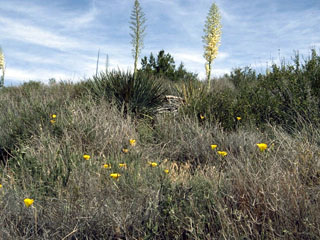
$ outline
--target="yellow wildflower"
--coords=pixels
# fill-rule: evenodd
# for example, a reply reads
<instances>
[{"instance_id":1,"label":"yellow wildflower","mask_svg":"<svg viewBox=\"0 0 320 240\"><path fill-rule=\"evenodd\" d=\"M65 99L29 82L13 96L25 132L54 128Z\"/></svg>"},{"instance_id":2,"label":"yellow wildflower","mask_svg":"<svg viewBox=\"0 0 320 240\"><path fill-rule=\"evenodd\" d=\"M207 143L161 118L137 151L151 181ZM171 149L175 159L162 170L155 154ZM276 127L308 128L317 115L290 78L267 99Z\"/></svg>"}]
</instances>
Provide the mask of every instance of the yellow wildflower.
<instances>
[{"instance_id":1,"label":"yellow wildflower","mask_svg":"<svg viewBox=\"0 0 320 240\"><path fill-rule=\"evenodd\" d=\"M126 163L119 163L119 167L123 167L126 168L127 167Z\"/></svg>"},{"instance_id":2,"label":"yellow wildflower","mask_svg":"<svg viewBox=\"0 0 320 240\"><path fill-rule=\"evenodd\" d=\"M110 169L111 167L111 165L109 164L105 164L102 166L106 169Z\"/></svg>"},{"instance_id":3,"label":"yellow wildflower","mask_svg":"<svg viewBox=\"0 0 320 240\"><path fill-rule=\"evenodd\" d=\"M260 150L262 152L266 150L268 146L266 145L268 144L263 143L259 143L257 144L256 144Z\"/></svg>"},{"instance_id":4,"label":"yellow wildflower","mask_svg":"<svg viewBox=\"0 0 320 240\"><path fill-rule=\"evenodd\" d=\"M168 171L170 170L166 169L163 171L167 174L170 172Z\"/></svg>"},{"instance_id":5,"label":"yellow wildflower","mask_svg":"<svg viewBox=\"0 0 320 240\"><path fill-rule=\"evenodd\" d=\"M27 207L31 206L33 204L34 200L29 198L25 198L27 199L24 199L24 202L26 206Z\"/></svg>"},{"instance_id":6,"label":"yellow wildflower","mask_svg":"<svg viewBox=\"0 0 320 240\"><path fill-rule=\"evenodd\" d=\"M213 150L217 148L217 145L211 145L211 149Z\"/></svg>"},{"instance_id":7,"label":"yellow wildflower","mask_svg":"<svg viewBox=\"0 0 320 240\"><path fill-rule=\"evenodd\" d=\"M204 115L200 114L200 119L202 120L206 117Z\"/></svg>"},{"instance_id":8,"label":"yellow wildflower","mask_svg":"<svg viewBox=\"0 0 320 240\"><path fill-rule=\"evenodd\" d=\"M225 156L228 154L226 151L217 151L218 154L224 157Z\"/></svg>"},{"instance_id":9,"label":"yellow wildflower","mask_svg":"<svg viewBox=\"0 0 320 240\"><path fill-rule=\"evenodd\" d=\"M50 120L51 125L52 124L56 123L56 121L52 119L53 120Z\"/></svg>"},{"instance_id":10,"label":"yellow wildflower","mask_svg":"<svg viewBox=\"0 0 320 240\"><path fill-rule=\"evenodd\" d=\"M111 177L115 179L118 179L121 175L118 173L111 173L110 176Z\"/></svg>"},{"instance_id":11,"label":"yellow wildflower","mask_svg":"<svg viewBox=\"0 0 320 240\"><path fill-rule=\"evenodd\" d=\"M51 114L51 118L55 119L57 116L56 114Z\"/></svg>"},{"instance_id":12,"label":"yellow wildflower","mask_svg":"<svg viewBox=\"0 0 320 240\"><path fill-rule=\"evenodd\" d=\"M131 146L135 146L136 144L136 140L134 139L130 139L129 141Z\"/></svg>"},{"instance_id":13,"label":"yellow wildflower","mask_svg":"<svg viewBox=\"0 0 320 240\"><path fill-rule=\"evenodd\" d=\"M159 165L155 162L148 162L151 167L155 167Z\"/></svg>"},{"instance_id":14,"label":"yellow wildflower","mask_svg":"<svg viewBox=\"0 0 320 240\"><path fill-rule=\"evenodd\" d=\"M89 160L90 159L90 155L85 155L87 154L83 155L83 157L85 160Z\"/></svg>"},{"instance_id":15,"label":"yellow wildflower","mask_svg":"<svg viewBox=\"0 0 320 240\"><path fill-rule=\"evenodd\" d=\"M124 148L121 150L125 153L128 153L130 151L126 148Z\"/></svg>"},{"instance_id":16,"label":"yellow wildflower","mask_svg":"<svg viewBox=\"0 0 320 240\"><path fill-rule=\"evenodd\" d=\"M0 188L2 188L2 184L0 184Z\"/></svg>"},{"instance_id":17,"label":"yellow wildflower","mask_svg":"<svg viewBox=\"0 0 320 240\"><path fill-rule=\"evenodd\" d=\"M236 117L236 118L239 122L241 119L241 117Z\"/></svg>"}]
</instances>

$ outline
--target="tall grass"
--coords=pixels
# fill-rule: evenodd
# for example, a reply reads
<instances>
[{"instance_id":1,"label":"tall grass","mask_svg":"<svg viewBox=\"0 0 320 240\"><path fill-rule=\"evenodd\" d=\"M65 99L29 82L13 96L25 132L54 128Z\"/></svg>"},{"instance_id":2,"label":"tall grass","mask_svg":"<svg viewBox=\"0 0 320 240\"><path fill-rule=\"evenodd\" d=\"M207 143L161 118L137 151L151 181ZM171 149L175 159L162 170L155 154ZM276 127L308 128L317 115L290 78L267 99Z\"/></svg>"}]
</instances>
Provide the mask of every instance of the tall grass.
<instances>
[{"instance_id":1,"label":"tall grass","mask_svg":"<svg viewBox=\"0 0 320 240\"><path fill-rule=\"evenodd\" d=\"M62 83L48 86L33 82L17 87L3 88L0 92L0 147L1 151L0 180L0 239L320 239L320 201L319 197L320 175L320 132L317 125L296 116L290 131L281 124L264 122L263 128L257 128L258 123L245 112L236 111L240 96L235 94L242 87L233 87L232 78L227 81L213 83L210 100L204 91L200 93L202 83L191 83L178 86L177 90L185 97L186 105L178 115L156 114L151 118L141 118L129 113L125 118L118 103L105 98L97 100L96 92L90 89L92 82L84 82L77 84ZM255 83L248 83L251 88L275 78L264 75L264 80L250 79ZM31 207L25 207L24 198L35 199ZM269 147L264 151L259 150L256 143L266 143ZM119 179L111 178L110 173L120 173ZM227 151L227 156L220 156L216 151ZM136 139L136 146L130 145L130 139ZM97 88L100 93L109 90L105 88ZM90 155L87 161L82 155ZM218 145L214 150L210 145ZM240 121L235 116L242 116Z\"/></svg>"}]
</instances>

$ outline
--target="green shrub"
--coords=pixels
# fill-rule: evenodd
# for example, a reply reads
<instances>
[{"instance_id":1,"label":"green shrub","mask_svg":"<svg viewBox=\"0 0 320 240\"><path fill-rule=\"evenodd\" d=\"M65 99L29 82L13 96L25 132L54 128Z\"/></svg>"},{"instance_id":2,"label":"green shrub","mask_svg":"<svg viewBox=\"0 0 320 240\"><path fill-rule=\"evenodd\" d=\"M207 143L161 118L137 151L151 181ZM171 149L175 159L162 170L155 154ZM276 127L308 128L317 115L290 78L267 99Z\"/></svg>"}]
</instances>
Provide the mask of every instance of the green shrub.
<instances>
[{"instance_id":1,"label":"green shrub","mask_svg":"<svg viewBox=\"0 0 320 240\"><path fill-rule=\"evenodd\" d=\"M212 88L210 92L207 91L205 84L197 83L193 83L191 82L186 85L182 85L182 96L185 100L186 104L182 106L181 110L183 113L193 117L197 117L200 122L208 121L211 122L219 122L221 126L227 129L234 129L237 123L236 120L237 115L236 100L236 96L234 92L235 91L228 87L218 87L223 82L213 82ZM204 118L201 120L200 114Z\"/></svg>"},{"instance_id":2,"label":"green shrub","mask_svg":"<svg viewBox=\"0 0 320 240\"><path fill-rule=\"evenodd\" d=\"M312 49L311 56L310 58L306 60L306 62L302 67L302 69L304 73L304 77L308 79L310 81L311 85L312 94L317 97L320 98L320 55L319 57L315 49Z\"/></svg>"},{"instance_id":3,"label":"green shrub","mask_svg":"<svg viewBox=\"0 0 320 240\"><path fill-rule=\"evenodd\" d=\"M101 72L99 76L94 76L87 85L89 91L98 99L104 98L110 101L114 100L119 109L123 109L125 114L128 112L134 113L135 115L140 116L144 114L153 115L164 100L164 95L166 91L158 80L141 73L138 74L135 80L133 74L117 71L111 71L113 72L105 73Z\"/></svg>"},{"instance_id":4,"label":"green shrub","mask_svg":"<svg viewBox=\"0 0 320 240\"><path fill-rule=\"evenodd\" d=\"M174 59L168 52L166 55L164 50L160 50L156 58L155 58L151 52L149 59L148 59L146 55L145 57L141 59L141 68L139 71L140 73L144 73L158 77L166 79L172 82L185 81L193 81L197 79L197 74L192 73L187 71L184 66L182 62L176 70L176 67Z\"/></svg>"},{"instance_id":5,"label":"green shrub","mask_svg":"<svg viewBox=\"0 0 320 240\"><path fill-rule=\"evenodd\" d=\"M258 74L249 68L241 69L235 69L231 74L226 76L223 80L215 81L209 92L203 92L199 89L194 87L188 92L196 92L192 95L198 95L198 98L189 98L188 104L182 108L187 115L194 115L205 114L208 121L217 121L226 129L234 129L240 124L256 125L262 127L269 123L280 125L289 131L295 128L299 128L303 126L302 122L309 122L315 124L320 124L320 99L318 95L317 87L320 69L319 64L319 58L313 50L311 58L302 67L298 55L294 60L294 64L290 64L278 66L273 64L270 71L264 75ZM242 118L239 123L236 119L237 115ZM230 86L229 81L235 86Z\"/></svg>"},{"instance_id":6,"label":"green shrub","mask_svg":"<svg viewBox=\"0 0 320 240\"><path fill-rule=\"evenodd\" d=\"M82 93L76 93L76 89L72 84L62 83L49 87L37 82L32 81L17 87L10 87L2 89L0 96L0 110L1 108L0 121L1 130L0 133L0 159L4 159L8 158L11 152L15 150L20 144L34 136L36 136L44 130L49 129L52 134L57 137L61 136L63 129L67 127L60 124L60 118L71 118L71 113L66 110L70 104L74 103L74 101L91 103L88 100L88 96ZM51 124L51 114L56 114L58 119L56 124Z\"/></svg>"}]
</instances>

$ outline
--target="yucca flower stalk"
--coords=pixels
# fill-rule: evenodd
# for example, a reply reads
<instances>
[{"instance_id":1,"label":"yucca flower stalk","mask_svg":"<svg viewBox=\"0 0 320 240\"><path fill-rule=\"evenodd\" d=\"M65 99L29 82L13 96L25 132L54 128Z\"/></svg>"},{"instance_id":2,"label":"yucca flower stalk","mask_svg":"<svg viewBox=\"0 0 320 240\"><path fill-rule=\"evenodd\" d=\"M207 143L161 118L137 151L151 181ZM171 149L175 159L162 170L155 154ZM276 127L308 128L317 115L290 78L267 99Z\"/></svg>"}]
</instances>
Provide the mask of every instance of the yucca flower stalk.
<instances>
[{"instance_id":1,"label":"yucca flower stalk","mask_svg":"<svg viewBox=\"0 0 320 240\"><path fill-rule=\"evenodd\" d=\"M220 44L221 34L222 33L221 29L222 27L220 22L221 18L221 16L218 8L216 4L214 3L213 3L209 11L205 25L204 30L203 43L204 41L204 57L206 60L205 69L206 67L206 72L208 83L208 89L210 89L210 75L211 77L212 64L213 60L217 57L218 53L218 48Z\"/></svg>"},{"instance_id":2,"label":"yucca flower stalk","mask_svg":"<svg viewBox=\"0 0 320 240\"><path fill-rule=\"evenodd\" d=\"M136 79L137 75L137 68L138 58L140 54L143 47L143 38L145 34L145 30L146 28L145 24L146 20L145 15L142 9L138 0L134 0L134 6L132 11L130 19L131 19L130 24L130 28L133 32L129 35L133 38L131 42L133 46L132 52L134 59L134 79Z\"/></svg>"},{"instance_id":3,"label":"yucca flower stalk","mask_svg":"<svg viewBox=\"0 0 320 240\"><path fill-rule=\"evenodd\" d=\"M3 52L1 46L0 48L0 68L1 72L0 83L0 87L3 87L4 86L4 82L5 68L5 60Z\"/></svg>"}]
</instances>

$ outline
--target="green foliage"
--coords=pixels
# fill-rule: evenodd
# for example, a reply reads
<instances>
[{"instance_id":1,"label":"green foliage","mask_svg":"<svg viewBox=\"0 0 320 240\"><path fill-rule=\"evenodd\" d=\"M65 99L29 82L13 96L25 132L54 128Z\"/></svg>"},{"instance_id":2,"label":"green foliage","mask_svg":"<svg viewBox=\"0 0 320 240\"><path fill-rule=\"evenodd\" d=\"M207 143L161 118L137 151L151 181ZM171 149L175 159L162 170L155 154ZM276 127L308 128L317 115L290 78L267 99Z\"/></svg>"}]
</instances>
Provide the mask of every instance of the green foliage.
<instances>
[{"instance_id":1,"label":"green foliage","mask_svg":"<svg viewBox=\"0 0 320 240\"><path fill-rule=\"evenodd\" d=\"M310 81L311 85L311 87L312 95L317 96L315 97L320 98L320 56L318 55L317 54L315 49L312 49L311 58L310 58L306 61L305 65L302 66L302 69L304 73L304 77L308 79Z\"/></svg>"},{"instance_id":2,"label":"green foliage","mask_svg":"<svg viewBox=\"0 0 320 240\"><path fill-rule=\"evenodd\" d=\"M150 54L149 59L146 55L145 57L141 59L141 68L139 71L159 77L165 78L175 82L182 80L186 81L195 80L197 77L197 75L186 71L184 67L183 63L180 63L179 67L176 69L174 58L168 53L166 55L164 50L160 50L156 58L154 57L152 53Z\"/></svg>"},{"instance_id":3,"label":"green foliage","mask_svg":"<svg viewBox=\"0 0 320 240\"><path fill-rule=\"evenodd\" d=\"M258 74L250 68L239 69L235 69L230 75L226 75L223 79L214 82L210 92L204 93L199 90L198 97L193 99L184 107L183 111L189 115L206 114L208 119L219 122L225 129L234 129L242 122L249 124L254 124L261 127L269 123L280 125L289 131L292 129L301 127L301 122L309 122L316 124L320 124L320 99L318 93L320 91L315 91L319 77L318 74L320 68L318 63L319 59L313 50L311 59L305 63L305 65L300 66L299 55L294 60L294 64L282 65L280 67L274 64L266 75ZM242 118L241 122L236 120L237 115ZM227 82L232 83L234 87L228 86ZM192 90L197 92L197 89Z\"/></svg>"},{"instance_id":4,"label":"green foliage","mask_svg":"<svg viewBox=\"0 0 320 240\"><path fill-rule=\"evenodd\" d=\"M85 95L83 93L85 88L79 88L78 84L74 85L62 83L49 87L37 82L31 81L18 87L10 87L2 89L0 96L0 108L3 114L0 114L0 124L1 128L0 135L0 163L2 159L4 161L10 156L13 151L16 151L20 144L36 135L40 134L42 130L50 129L51 135L58 137L60 136L64 126L58 123L53 125L50 122L50 115L55 114L59 116L63 111L64 115L64 118L68 118L70 114L64 110L75 99L80 102Z\"/></svg>"},{"instance_id":5,"label":"green foliage","mask_svg":"<svg viewBox=\"0 0 320 240\"><path fill-rule=\"evenodd\" d=\"M102 73L98 76L94 76L88 85L88 89L99 99L104 96L108 101L114 100L119 109L123 109L125 114L131 112L139 116L144 114L153 115L158 107L163 103L164 99L165 90L162 86L161 82L154 78L140 72L135 80L133 74L118 71L113 71L108 73Z\"/></svg>"},{"instance_id":6,"label":"green foliage","mask_svg":"<svg viewBox=\"0 0 320 240\"><path fill-rule=\"evenodd\" d=\"M230 76L226 75L226 78L233 83L234 86L237 90L240 86L242 91L244 88L249 86L250 85L254 84L257 80L257 75L255 71L248 67L243 68L245 69L238 68L234 69L230 74Z\"/></svg>"}]
</instances>

